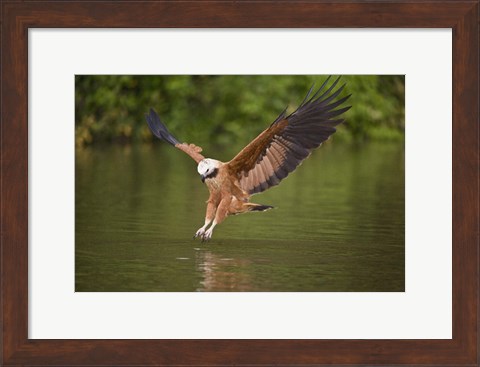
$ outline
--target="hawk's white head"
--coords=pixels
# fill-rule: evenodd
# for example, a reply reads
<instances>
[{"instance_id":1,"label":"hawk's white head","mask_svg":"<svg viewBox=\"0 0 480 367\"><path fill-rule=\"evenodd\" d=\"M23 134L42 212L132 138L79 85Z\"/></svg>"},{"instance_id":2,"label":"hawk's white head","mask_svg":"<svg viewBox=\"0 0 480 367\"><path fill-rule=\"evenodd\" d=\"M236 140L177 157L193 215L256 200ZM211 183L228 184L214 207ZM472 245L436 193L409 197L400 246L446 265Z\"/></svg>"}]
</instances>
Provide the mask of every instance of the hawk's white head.
<instances>
[{"instance_id":1,"label":"hawk's white head","mask_svg":"<svg viewBox=\"0 0 480 367\"><path fill-rule=\"evenodd\" d=\"M221 162L213 159L207 158L200 161L197 168L198 173L201 175L202 182L209 178L213 178L217 175L219 166Z\"/></svg>"}]
</instances>

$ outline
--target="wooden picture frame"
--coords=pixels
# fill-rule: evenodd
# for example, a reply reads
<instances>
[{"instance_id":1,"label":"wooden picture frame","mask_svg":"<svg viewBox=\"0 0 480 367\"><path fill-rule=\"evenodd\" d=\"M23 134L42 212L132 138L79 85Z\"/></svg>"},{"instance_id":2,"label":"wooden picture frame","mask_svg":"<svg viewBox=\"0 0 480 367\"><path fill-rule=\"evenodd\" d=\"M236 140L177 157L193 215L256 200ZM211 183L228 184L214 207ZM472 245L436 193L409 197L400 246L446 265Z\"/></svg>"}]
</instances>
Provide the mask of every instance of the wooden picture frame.
<instances>
[{"instance_id":1,"label":"wooden picture frame","mask_svg":"<svg viewBox=\"0 0 480 367\"><path fill-rule=\"evenodd\" d=\"M479 45L479 1L419 0L370 2L350 1L267 2L209 1L172 2L168 1L72 1L66 2L40 1L26 2L3 0L2 4L1 105L1 275L2 365L290 365L363 364L442 365L471 366L479 364L479 277L478 269L479 253L479 81L478 65ZM28 28L132 28L354 28L377 27L416 28L453 28L453 264L453 338L449 340L59 340L28 339Z\"/></svg>"}]
</instances>

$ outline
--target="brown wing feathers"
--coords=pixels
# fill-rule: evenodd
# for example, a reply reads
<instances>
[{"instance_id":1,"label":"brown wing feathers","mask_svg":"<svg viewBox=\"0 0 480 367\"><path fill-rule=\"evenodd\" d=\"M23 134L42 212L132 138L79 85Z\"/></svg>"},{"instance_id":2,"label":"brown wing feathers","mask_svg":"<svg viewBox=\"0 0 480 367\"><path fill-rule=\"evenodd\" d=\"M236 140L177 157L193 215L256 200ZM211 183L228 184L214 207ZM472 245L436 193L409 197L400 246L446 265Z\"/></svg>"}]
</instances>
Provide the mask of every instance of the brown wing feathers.
<instances>
[{"instance_id":1,"label":"brown wing feathers","mask_svg":"<svg viewBox=\"0 0 480 367\"><path fill-rule=\"evenodd\" d=\"M238 177L241 188L250 194L261 192L272 186L276 185L299 165L304 159L308 157L312 150L326 140L336 131L335 127L344 120L336 118L351 107L345 107L335 110L335 108L343 104L350 96L335 100L343 89L344 85L335 90L340 77L327 89L328 78L314 95L310 97L313 87L309 91L307 95L296 111L285 118L285 111L264 131L248 145L233 159L228 164L229 172Z\"/></svg>"},{"instance_id":2,"label":"brown wing feathers","mask_svg":"<svg viewBox=\"0 0 480 367\"><path fill-rule=\"evenodd\" d=\"M202 148L193 144L181 143L175 145L175 147L185 152L186 153L195 160L196 163L198 163L205 158L200 152L202 152Z\"/></svg>"}]
</instances>

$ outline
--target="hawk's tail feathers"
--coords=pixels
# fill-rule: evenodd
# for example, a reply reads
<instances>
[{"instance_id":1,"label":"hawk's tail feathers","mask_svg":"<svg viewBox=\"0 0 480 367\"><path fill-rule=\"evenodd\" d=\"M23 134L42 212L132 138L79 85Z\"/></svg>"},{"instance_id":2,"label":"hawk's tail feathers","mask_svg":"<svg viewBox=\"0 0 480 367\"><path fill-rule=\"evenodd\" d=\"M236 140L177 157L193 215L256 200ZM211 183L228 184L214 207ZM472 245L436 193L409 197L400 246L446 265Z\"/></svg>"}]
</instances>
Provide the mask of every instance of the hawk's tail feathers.
<instances>
[{"instance_id":1,"label":"hawk's tail feathers","mask_svg":"<svg viewBox=\"0 0 480 367\"><path fill-rule=\"evenodd\" d=\"M273 206L258 204L251 203L250 202L251 206L249 206L249 211L264 211L275 208Z\"/></svg>"}]
</instances>

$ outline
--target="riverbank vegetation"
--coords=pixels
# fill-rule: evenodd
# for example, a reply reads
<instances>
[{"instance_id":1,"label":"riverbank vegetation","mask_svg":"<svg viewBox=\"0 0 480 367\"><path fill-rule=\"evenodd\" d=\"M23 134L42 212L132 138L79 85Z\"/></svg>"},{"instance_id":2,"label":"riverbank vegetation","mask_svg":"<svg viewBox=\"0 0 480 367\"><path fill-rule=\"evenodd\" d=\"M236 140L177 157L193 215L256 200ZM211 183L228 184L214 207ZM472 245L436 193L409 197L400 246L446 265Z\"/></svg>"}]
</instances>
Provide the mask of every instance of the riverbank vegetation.
<instances>
[{"instance_id":1,"label":"riverbank vegetation","mask_svg":"<svg viewBox=\"0 0 480 367\"><path fill-rule=\"evenodd\" d=\"M147 142L153 139L144 118L150 107L155 109L169 129L179 140L193 142L200 145L205 141L218 144L228 144L239 141L247 142L271 123L285 107L289 106L287 111L293 111L303 99L312 84L319 88L325 80L326 76L280 75L236 76L231 75L221 76L188 75L180 76L106 75L76 75L75 80L75 135L77 147L110 142ZM347 103L353 106L345 115L346 122L340 128L342 134L335 134L335 139L348 139L358 141L403 139L405 106L404 99L405 89L404 76L353 75L342 77L340 83L347 83L342 95L353 94Z\"/></svg>"}]
</instances>

